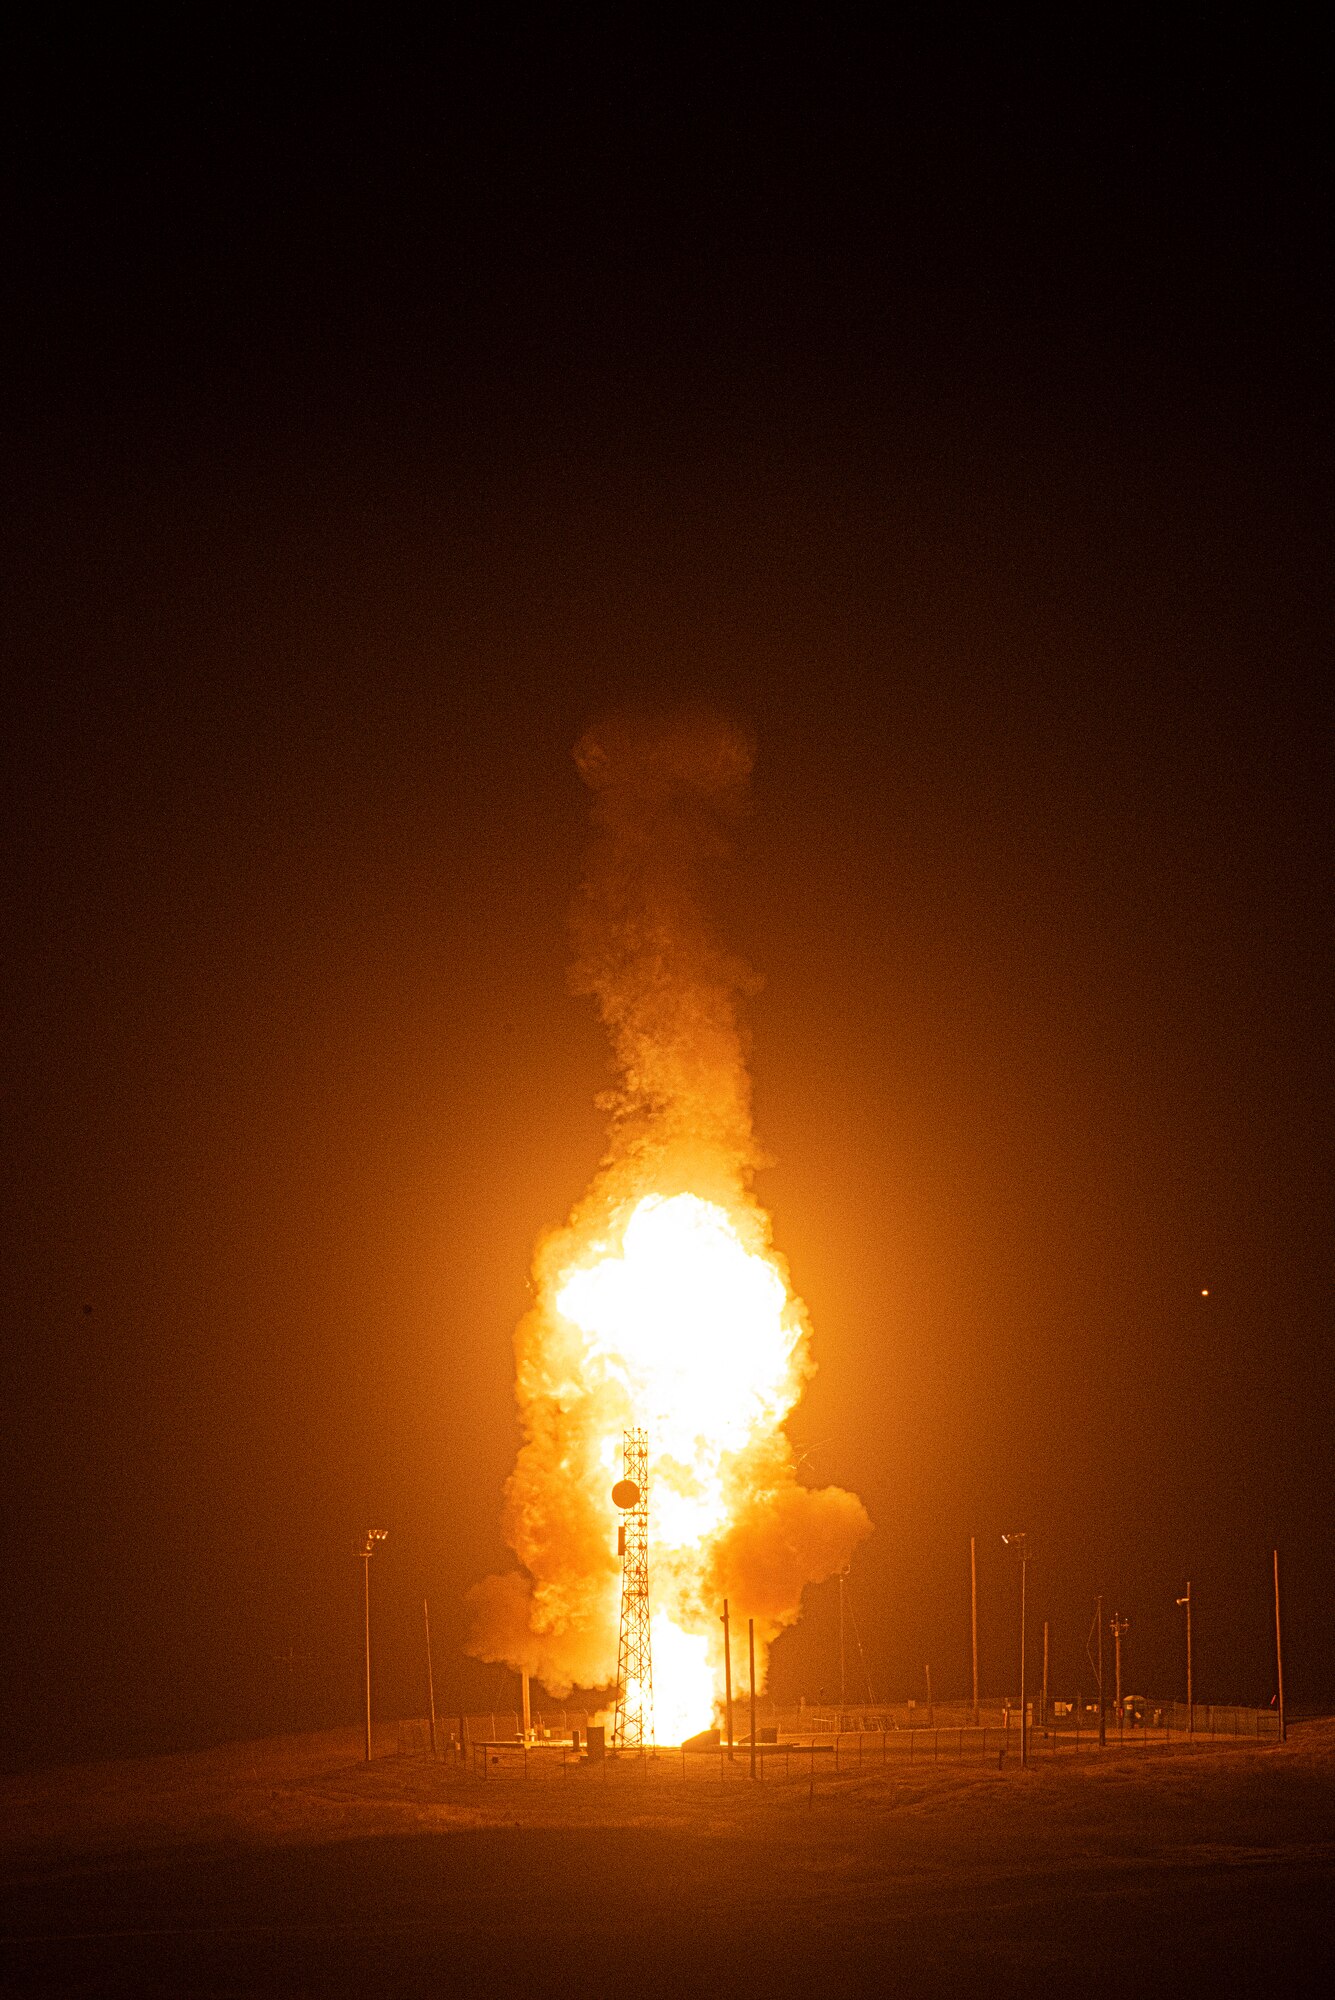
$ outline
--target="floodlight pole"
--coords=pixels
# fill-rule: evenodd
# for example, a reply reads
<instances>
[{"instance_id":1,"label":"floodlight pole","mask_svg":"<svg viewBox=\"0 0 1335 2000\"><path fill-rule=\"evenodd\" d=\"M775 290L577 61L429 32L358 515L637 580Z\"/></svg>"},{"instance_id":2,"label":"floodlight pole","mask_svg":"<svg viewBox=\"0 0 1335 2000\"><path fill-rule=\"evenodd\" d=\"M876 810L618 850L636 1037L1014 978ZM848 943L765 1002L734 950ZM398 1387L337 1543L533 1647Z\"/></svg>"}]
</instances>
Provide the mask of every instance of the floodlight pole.
<instances>
[{"instance_id":1,"label":"floodlight pole","mask_svg":"<svg viewBox=\"0 0 1335 2000\"><path fill-rule=\"evenodd\" d=\"M750 1681L750 1777L754 1780L757 1775L757 1705L755 1667L754 1618L748 1620L749 1665Z\"/></svg>"},{"instance_id":2,"label":"floodlight pole","mask_svg":"<svg viewBox=\"0 0 1335 2000\"><path fill-rule=\"evenodd\" d=\"M1104 1693L1103 1616L1102 1610L1103 1600L1101 1592L1097 1598L1098 1650L1097 1664L1098 1684L1098 1732L1100 1749L1106 1747L1106 1707Z\"/></svg>"},{"instance_id":3,"label":"floodlight pole","mask_svg":"<svg viewBox=\"0 0 1335 2000\"><path fill-rule=\"evenodd\" d=\"M1003 1542L1019 1560L1021 1573L1020 1640L1020 1758L1022 1770L1028 1766L1028 1722L1026 1684L1027 1567L1027 1534L1011 1531L1003 1535Z\"/></svg>"},{"instance_id":4,"label":"floodlight pole","mask_svg":"<svg viewBox=\"0 0 1335 2000\"><path fill-rule=\"evenodd\" d=\"M1276 1651L1279 1736L1281 1742L1286 1742L1286 1732L1282 1652L1278 1552L1276 1548L1273 1552Z\"/></svg>"},{"instance_id":5,"label":"floodlight pole","mask_svg":"<svg viewBox=\"0 0 1335 2000\"><path fill-rule=\"evenodd\" d=\"M1111 1629L1114 1640L1115 1656L1115 1696L1117 1712L1120 1724L1122 1708L1121 1643L1128 1630L1128 1620L1115 1612L1111 1624Z\"/></svg>"},{"instance_id":6,"label":"floodlight pole","mask_svg":"<svg viewBox=\"0 0 1335 2000\"><path fill-rule=\"evenodd\" d=\"M841 1727L842 1725L842 1712L846 1704L844 1593L847 1566L839 1572L839 1642Z\"/></svg>"},{"instance_id":7,"label":"floodlight pole","mask_svg":"<svg viewBox=\"0 0 1335 2000\"><path fill-rule=\"evenodd\" d=\"M371 1653L369 1607L369 1568L371 1557L377 1545L387 1538L387 1530L372 1528L365 1531L361 1548L357 1551L364 1563L364 1677L365 1699L365 1761L370 1762L372 1753L371 1722Z\"/></svg>"},{"instance_id":8,"label":"floodlight pole","mask_svg":"<svg viewBox=\"0 0 1335 2000\"><path fill-rule=\"evenodd\" d=\"M1021 1559L1021 1619L1020 1642L1020 1695L1021 1717L1021 1768L1027 1768L1028 1756L1028 1721L1026 1695L1026 1603L1027 1581L1027 1548L1022 1546Z\"/></svg>"},{"instance_id":9,"label":"floodlight pole","mask_svg":"<svg viewBox=\"0 0 1335 2000\"><path fill-rule=\"evenodd\" d=\"M430 1737L431 1753L434 1761L437 1755L436 1711L428 1601L424 1597L423 1601L428 1679Z\"/></svg>"},{"instance_id":10,"label":"floodlight pole","mask_svg":"<svg viewBox=\"0 0 1335 2000\"><path fill-rule=\"evenodd\" d=\"M1186 1617L1187 1702L1188 1712L1188 1736L1194 1735L1191 1598L1191 1584L1188 1580L1185 1595L1177 1599L1178 1607L1185 1607Z\"/></svg>"},{"instance_id":11,"label":"floodlight pole","mask_svg":"<svg viewBox=\"0 0 1335 2000\"><path fill-rule=\"evenodd\" d=\"M734 1759L734 1736L733 1699L730 1654L730 1626L728 1601L725 1597L721 1622L723 1626L725 1659L725 1712L727 1749L729 1762Z\"/></svg>"},{"instance_id":12,"label":"floodlight pole","mask_svg":"<svg viewBox=\"0 0 1335 2000\"><path fill-rule=\"evenodd\" d=\"M979 1723L978 1647L977 1638L977 1591L976 1568L976 1537L970 1536L971 1585L971 1635L972 1669L973 1721L975 1728Z\"/></svg>"},{"instance_id":13,"label":"floodlight pole","mask_svg":"<svg viewBox=\"0 0 1335 2000\"><path fill-rule=\"evenodd\" d=\"M365 1761L371 1761L372 1752L371 1737L371 1660L369 1614L369 1566L371 1551L369 1543L362 1551L364 1566L364 1681L365 1703Z\"/></svg>"}]
</instances>

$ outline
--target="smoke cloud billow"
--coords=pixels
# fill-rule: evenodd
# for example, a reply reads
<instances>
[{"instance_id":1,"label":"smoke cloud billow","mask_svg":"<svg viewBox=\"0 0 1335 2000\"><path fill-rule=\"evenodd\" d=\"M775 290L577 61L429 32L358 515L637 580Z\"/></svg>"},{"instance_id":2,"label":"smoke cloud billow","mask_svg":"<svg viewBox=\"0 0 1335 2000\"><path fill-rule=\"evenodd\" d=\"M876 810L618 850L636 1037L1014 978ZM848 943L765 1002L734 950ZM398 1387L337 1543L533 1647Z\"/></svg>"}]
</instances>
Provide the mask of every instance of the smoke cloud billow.
<instances>
[{"instance_id":1,"label":"smoke cloud billow","mask_svg":"<svg viewBox=\"0 0 1335 2000\"><path fill-rule=\"evenodd\" d=\"M702 869L729 849L731 828L747 809L754 747L746 733L718 715L683 712L663 721L616 717L588 731L573 754L591 796L595 839L575 914L574 989L594 997L612 1043L618 1083L606 1098L610 1143L598 1175L564 1227L541 1241L534 1262L535 1304L516 1330L517 1394L524 1440L505 1494L504 1532L523 1569L483 1580L470 1594L475 1656L528 1671L556 1695L616 1679L620 1577L610 1485L619 1472L623 1429L637 1423L650 1432L651 1588L660 1741L674 1725L704 1727L722 1683L719 1611L726 1595L739 1617L755 1616L761 1650L798 1615L803 1587L838 1571L871 1524L854 1494L800 1486L783 1424L812 1370L809 1325L751 1187L759 1163L738 1001L756 984L746 964L719 948L704 914Z\"/></svg>"}]
</instances>

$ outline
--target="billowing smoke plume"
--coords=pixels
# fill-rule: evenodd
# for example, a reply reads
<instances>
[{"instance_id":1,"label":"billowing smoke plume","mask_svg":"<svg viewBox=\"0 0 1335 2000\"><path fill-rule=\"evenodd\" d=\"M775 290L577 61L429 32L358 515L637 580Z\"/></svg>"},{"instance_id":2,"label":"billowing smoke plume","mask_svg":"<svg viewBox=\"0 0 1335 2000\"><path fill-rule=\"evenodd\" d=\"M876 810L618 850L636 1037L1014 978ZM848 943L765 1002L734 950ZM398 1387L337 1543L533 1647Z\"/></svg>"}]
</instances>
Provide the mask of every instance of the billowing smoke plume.
<instances>
[{"instance_id":1,"label":"billowing smoke plume","mask_svg":"<svg viewBox=\"0 0 1335 2000\"><path fill-rule=\"evenodd\" d=\"M728 849L730 825L746 810L753 748L743 731L713 715L683 714L656 723L619 717L592 729L575 748L575 762L591 794L596 836L575 916L575 989L594 996L613 1045L618 1083L609 1097L609 1149L598 1175L564 1227L541 1241L534 1262L536 1303L517 1329L517 1396L525 1440L505 1493L504 1532L523 1569L487 1579L471 1592L474 1654L528 1670L553 1693L607 1686L616 1678L620 1573L609 1487L619 1468L622 1427L648 1421L662 1521L653 1566L655 1621L655 1686L673 1671L662 1655L684 1633L711 1685L721 1687L718 1611L725 1595L765 1645L798 1615L803 1586L836 1572L871 1525L859 1500L836 1487L818 1491L799 1485L783 1423L811 1371L808 1324L750 1187L758 1158L737 1002L753 983L746 965L719 949L702 909L701 869ZM631 1255L626 1231L636 1212L717 1220L738 1263L773 1290L771 1349L757 1360L754 1390L735 1380L722 1392L717 1434L678 1437L643 1407L645 1378L572 1303L571 1276ZM725 1314L713 1358L722 1378L750 1365L741 1350L725 1354L732 1322Z\"/></svg>"}]
</instances>

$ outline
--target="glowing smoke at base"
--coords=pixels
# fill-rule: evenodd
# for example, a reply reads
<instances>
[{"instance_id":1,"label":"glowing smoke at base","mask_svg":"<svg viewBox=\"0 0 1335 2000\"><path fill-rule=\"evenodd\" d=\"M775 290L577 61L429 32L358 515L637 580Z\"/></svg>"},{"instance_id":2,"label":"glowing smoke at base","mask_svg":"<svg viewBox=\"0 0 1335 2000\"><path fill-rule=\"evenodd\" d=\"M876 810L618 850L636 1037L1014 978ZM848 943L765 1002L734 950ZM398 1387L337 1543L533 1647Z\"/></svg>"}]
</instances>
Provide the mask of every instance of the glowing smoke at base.
<instances>
[{"instance_id":1,"label":"glowing smoke at base","mask_svg":"<svg viewBox=\"0 0 1335 2000\"><path fill-rule=\"evenodd\" d=\"M758 1681L771 1639L798 1616L803 1587L839 1571L871 1524L854 1494L800 1486L784 1424L812 1371L809 1326L750 1185L758 1161L736 1004L751 975L714 945L701 911L700 864L726 851L725 825L744 808L752 754L744 734L713 717L678 717L664 727L618 721L590 732L575 750L600 832L576 916L576 989L593 994L612 1039L618 1071L607 1160L567 1225L540 1243L534 1266L535 1305L518 1327L516 1392L525 1439L505 1494L504 1531L524 1569L486 1579L471 1592L474 1655L528 1671L555 1695L616 1679L620 1573L611 1486L620 1476L623 1430L636 1424L648 1431L653 1675L656 1740L669 1744L710 1725L723 1692L722 1599L756 1620Z\"/></svg>"}]
</instances>

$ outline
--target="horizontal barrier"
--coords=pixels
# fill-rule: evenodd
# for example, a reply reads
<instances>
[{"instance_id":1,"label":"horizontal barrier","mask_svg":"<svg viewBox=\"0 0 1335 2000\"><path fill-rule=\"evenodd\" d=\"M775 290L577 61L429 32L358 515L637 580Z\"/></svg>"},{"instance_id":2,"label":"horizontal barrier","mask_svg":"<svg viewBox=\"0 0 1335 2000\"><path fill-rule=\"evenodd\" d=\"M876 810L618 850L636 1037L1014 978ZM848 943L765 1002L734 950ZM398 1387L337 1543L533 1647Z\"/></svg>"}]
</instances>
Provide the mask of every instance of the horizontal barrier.
<instances>
[{"instance_id":1,"label":"horizontal barrier","mask_svg":"<svg viewBox=\"0 0 1335 2000\"><path fill-rule=\"evenodd\" d=\"M879 1764L953 1761L1003 1765L1020 1758L1020 1711L988 1704L974 1725L970 1708L955 1704L953 1720L942 1704L936 1722L900 1721L891 1712L869 1711L863 1727L837 1727L839 1717L817 1710L773 1711L774 1720L758 1727L757 1774L803 1769L844 1771ZM1277 1712L1235 1705L1157 1703L1139 1698L1105 1714L1104 1745L1100 1746L1097 1707L1081 1702L1050 1701L1045 1719L1039 1703L1031 1704L1027 1747L1030 1758L1078 1756L1106 1747L1126 1750L1276 1742L1280 1733ZM521 1740L518 1715L500 1713L436 1719L437 1755L467 1764L479 1778L496 1774L549 1775L589 1769L587 1712L564 1711L537 1718L528 1744ZM749 1773L750 1742L739 1735L731 1759L725 1746L689 1751L667 1745L629 1753L609 1748L593 1765L605 1771L672 1767L683 1780L720 1766ZM398 1724L398 1754L430 1756L430 1723L413 1719Z\"/></svg>"}]
</instances>

